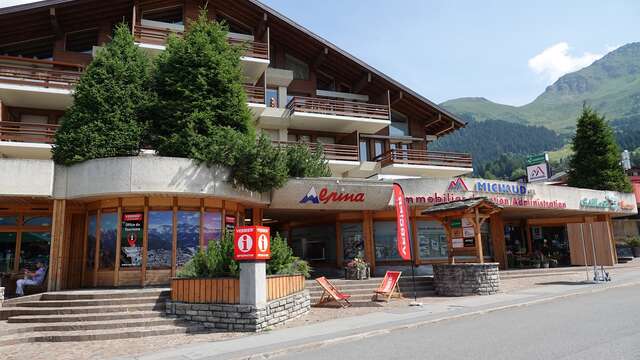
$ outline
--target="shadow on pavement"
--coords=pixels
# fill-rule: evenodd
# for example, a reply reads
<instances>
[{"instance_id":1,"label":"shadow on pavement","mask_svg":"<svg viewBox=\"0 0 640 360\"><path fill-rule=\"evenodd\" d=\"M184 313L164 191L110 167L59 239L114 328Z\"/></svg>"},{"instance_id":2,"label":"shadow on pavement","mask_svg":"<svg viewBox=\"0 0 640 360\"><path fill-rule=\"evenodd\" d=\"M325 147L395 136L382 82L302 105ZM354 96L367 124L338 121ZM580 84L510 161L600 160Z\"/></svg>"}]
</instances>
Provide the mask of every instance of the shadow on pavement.
<instances>
[{"instance_id":1,"label":"shadow on pavement","mask_svg":"<svg viewBox=\"0 0 640 360\"><path fill-rule=\"evenodd\" d=\"M591 282L581 281L554 281L550 282L544 282L536 283L536 285L585 285L592 284Z\"/></svg>"}]
</instances>

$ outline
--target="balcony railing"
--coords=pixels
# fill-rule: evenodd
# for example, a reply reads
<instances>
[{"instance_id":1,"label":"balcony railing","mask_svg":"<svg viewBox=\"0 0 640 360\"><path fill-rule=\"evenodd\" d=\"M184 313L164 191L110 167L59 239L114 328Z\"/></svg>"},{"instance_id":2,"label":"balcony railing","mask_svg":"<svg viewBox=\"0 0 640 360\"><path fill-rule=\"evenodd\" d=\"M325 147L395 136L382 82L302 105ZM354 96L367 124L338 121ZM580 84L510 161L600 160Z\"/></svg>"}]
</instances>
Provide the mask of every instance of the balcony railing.
<instances>
[{"instance_id":1,"label":"balcony railing","mask_svg":"<svg viewBox=\"0 0 640 360\"><path fill-rule=\"evenodd\" d=\"M48 88L70 89L77 84L84 69L83 65L53 61L7 56L0 56L0 82L21 85L40 86Z\"/></svg>"},{"instance_id":2,"label":"balcony railing","mask_svg":"<svg viewBox=\"0 0 640 360\"><path fill-rule=\"evenodd\" d=\"M247 97L248 102L250 103L261 104L265 104L265 91L264 87L245 84L244 87Z\"/></svg>"},{"instance_id":3,"label":"balcony railing","mask_svg":"<svg viewBox=\"0 0 640 360\"><path fill-rule=\"evenodd\" d=\"M33 143L44 143L48 144L53 143L55 133L59 126L55 124L47 124L22 122L0 121L0 141L30 142Z\"/></svg>"},{"instance_id":4,"label":"balcony railing","mask_svg":"<svg viewBox=\"0 0 640 360\"><path fill-rule=\"evenodd\" d=\"M356 145L332 144L322 144L323 154L327 160L354 161L359 161L358 148ZM315 151L318 147L318 143L297 142L283 141L273 141L274 146L283 147L302 145L308 146L311 151Z\"/></svg>"},{"instance_id":5,"label":"balcony railing","mask_svg":"<svg viewBox=\"0 0 640 360\"><path fill-rule=\"evenodd\" d=\"M134 37L136 42L155 45L165 45L170 34L175 34L178 36L183 36L183 32L178 31L165 28L160 28L138 24L134 27ZM269 52L268 45L262 42L236 39L234 38L227 38L230 44L244 47L244 56L269 60Z\"/></svg>"},{"instance_id":6,"label":"balcony railing","mask_svg":"<svg viewBox=\"0 0 640 360\"><path fill-rule=\"evenodd\" d=\"M385 120L389 120L389 111L388 106L384 105L364 103L352 101L346 101L307 97L300 97L296 96L291 99L287 106L288 109L294 113L299 112L313 113L338 116L344 116Z\"/></svg>"},{"instance_id":7,"label":"balcony railing","mask_svg":"<svg viewBox=\"0 0 640 360\"><path fill-rule=\"evenodd\" d=\"M393 149L380 155L373 159L375 161L379 161L383 167L392 164L419 165L442 166L472 168L472 158L470 154L419 150L413 149Z\"/></svg>"}]
</instances>

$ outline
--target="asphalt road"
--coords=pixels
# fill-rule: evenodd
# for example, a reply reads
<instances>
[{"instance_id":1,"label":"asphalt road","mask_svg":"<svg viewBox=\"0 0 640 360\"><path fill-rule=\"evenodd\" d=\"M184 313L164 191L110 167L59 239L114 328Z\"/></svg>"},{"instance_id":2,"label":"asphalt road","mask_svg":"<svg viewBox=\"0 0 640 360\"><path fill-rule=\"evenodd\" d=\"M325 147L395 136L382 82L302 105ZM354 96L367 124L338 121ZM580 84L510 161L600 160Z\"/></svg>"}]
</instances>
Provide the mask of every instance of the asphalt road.
<instances>
[{"instance_id":1,"label":"asphalt road","mask_svg":"<svg viewBox=\"0 0 640 360\"><path fill-rule=\"evenodd\" d=\"M640 286L613 289L586 295L580 295L524 307L500 311L409 329L394 331L388 334L371 337L356 341L333 344L303 352L290 353L276 359L294 359L315 360L338 359L343 360L354 359L363 360L386 359L471 359L475 360L528 359L614 360L619 359L640 359Z\"/></svg>"}]
</instances>

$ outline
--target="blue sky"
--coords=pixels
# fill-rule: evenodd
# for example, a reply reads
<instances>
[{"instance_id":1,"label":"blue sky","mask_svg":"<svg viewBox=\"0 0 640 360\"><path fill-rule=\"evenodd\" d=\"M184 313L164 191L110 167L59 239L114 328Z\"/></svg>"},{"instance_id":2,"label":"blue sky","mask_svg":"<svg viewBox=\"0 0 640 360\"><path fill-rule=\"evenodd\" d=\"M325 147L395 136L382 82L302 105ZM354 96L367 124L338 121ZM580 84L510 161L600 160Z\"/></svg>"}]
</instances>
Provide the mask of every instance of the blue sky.
<instances>
[{"instance_id":1,"label":"blue sky","mask_svg":"<svg viewBox=\"0 0 640 360\"><path fill-rule=\"evenodd\" d=\"M441 102L452 98L468 96L482 96L494 101L516 105L529 103L560 75L583 67L617 46L640 40L640 1L564 0L508 1L386 0L333 0L311 1L289 0L261 0L271 7L434 101ZM33 2L28 0L0 0L0 7L18 3Z\"/></svg>"}]
</instances>

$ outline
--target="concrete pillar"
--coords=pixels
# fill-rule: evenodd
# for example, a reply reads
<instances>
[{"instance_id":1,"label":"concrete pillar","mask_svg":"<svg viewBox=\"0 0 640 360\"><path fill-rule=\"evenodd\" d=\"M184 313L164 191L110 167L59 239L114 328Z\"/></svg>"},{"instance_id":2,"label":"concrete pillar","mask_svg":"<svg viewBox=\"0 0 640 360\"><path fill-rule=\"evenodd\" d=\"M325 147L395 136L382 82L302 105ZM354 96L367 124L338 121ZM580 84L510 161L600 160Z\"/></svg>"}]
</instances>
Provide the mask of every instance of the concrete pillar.
<instances>
[{"instance_id":1,"label":"concrete pillar","mask_svg":"<svg viewBox=\"0 0 640 360\"><path fill-rule=\"evenodd\" d=\"M278 96L279 100L278 107L283 108L285 108L287 104L287 87L281 86L279 87L278 88Z\"/></svg>"},{"instance_id":2,"label":"concrete pillar","mask_svg":"<svg viewBox=\"0 0 640 360\"><path fill-rule=\"evenodd\" d=\"M240 261L240 304L260 306L266 304L267 300L266 262L262 261Z\"/></svg>"}]
</instances>

